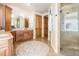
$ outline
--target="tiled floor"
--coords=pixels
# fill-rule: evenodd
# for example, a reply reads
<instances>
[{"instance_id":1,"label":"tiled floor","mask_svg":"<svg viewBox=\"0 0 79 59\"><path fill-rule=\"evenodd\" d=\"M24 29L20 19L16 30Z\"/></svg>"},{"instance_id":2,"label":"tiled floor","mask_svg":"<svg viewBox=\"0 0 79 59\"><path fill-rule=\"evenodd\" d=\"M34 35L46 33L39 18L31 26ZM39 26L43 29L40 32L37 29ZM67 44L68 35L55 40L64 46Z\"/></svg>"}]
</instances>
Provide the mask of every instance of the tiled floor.
<instances>
[{"instance_id":1,"label":"tiled floor","mask_svg":"<svg viewBox=\"0 0 79 59\"><path fill-rule=\"evenodd\" d=\"M39 41L43 42L49 46L49 51L48 56L52 56L55 55L55 54L51 46L51 44L48 40L47 38L38 38L33 40L34 42L34 40L37 41ZM20 44L25 43L23 42L28 42L26 41L22 42L19 42L15 44L16 46L16 47ZM31 39L31 41L32 41L32 40Z\"/></svg>"},{"instance_id":2,"label":"tiled floor","mask_svg":"<svg viewBox=\"0 0 79 59\"><path fill-rule=\"evenodd\" d=\"M79 56L79 40L75 39L76 40L62 40L61 43L61 50L60 51L62 55L67 56Z\"/></svg>"},{"instance_id":3,"label":"tiled floor","mask_svg":"<svg viewBox=\"0 0 79 59\"><path fill-rule=\"evenodd\" d=\"M60 51L62 55L69 56L79 56L79 32L75 31L61 31L60 34L60 43L61 51Z\"/></svg>"},{"instance_id":4,"label":"tiled floor","mask_svg":"<svg viewBox=\"0 0 79 59\"><path fill-rule=\"evenodd\" d=\"M67 56L79 56L79 49L67 48L62 48L61 53L62 55Z\"/></svg>"}]
</instances>

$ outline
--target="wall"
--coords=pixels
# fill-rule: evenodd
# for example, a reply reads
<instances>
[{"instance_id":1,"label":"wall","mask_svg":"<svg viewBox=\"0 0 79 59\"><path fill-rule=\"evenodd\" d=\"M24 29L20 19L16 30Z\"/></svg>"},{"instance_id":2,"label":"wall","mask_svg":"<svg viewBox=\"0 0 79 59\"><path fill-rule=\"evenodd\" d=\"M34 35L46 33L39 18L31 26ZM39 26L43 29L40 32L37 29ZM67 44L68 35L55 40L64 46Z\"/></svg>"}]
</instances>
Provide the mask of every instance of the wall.
<instances>
[{"instance_id":1,"label":"wall","mask_svg":"<svg viewBox=\"0 0 79 59\"><path fill-rule=\"evenodd\" d=\"M10 4L6 4L13 9L12 13L14 14L15 18L13 18L13 24L16 24L16 19L18 16L22 16L27 18L28 16L29 18L29 28L34 28L34 20L33 22L34 18L35 12L31 10L29 11L28 9L26 10L20 8ZM25 23L24 20L23 22ZM21 21L21 23L22 23L22 22Z\"/></svg>"},{"instance_id":2,"label":"wall","mask_svg":"<svg viewBox=\"0 0 79 59\"><path fill-rule=\"evenodd\" d=\"M16 16L14 19L13 17L12 25L15 24L16 24L16 18L19 16L17 15L25 16L29 16L29 25L30 23L29 28L32 28L34 31L33 36L34 34L33 38L34 36L34 40L36 35L35 33L36 29L35 31L36 27L35 29L36 25L35 22L37 21L35 20L36 14L43 16L42 17L42 26L43 24L42 28L42 37L44 37L44 23L43 23L44 19L43 19L45 15L48 15L48 12L43 14L36 12L35 12L32 10L29 11L28 9L26 10L24 10L15 6L8 4L6 5L10 6L13 10L14 16Z\"/></svg>"},{"instance_id":3,"label":"wall","mask_svg":"<svg viewBox=\"0 0 79 59\"><path fill-rule=\"evenodd\" d=\"M58 3L53 3L51 7L52 17L52 21L53 19L52 23L53 27L52 25L51 38L51 43L52 47L54 50L56 54L60 53L60 4Z\"/></svg>"}]
</instances>

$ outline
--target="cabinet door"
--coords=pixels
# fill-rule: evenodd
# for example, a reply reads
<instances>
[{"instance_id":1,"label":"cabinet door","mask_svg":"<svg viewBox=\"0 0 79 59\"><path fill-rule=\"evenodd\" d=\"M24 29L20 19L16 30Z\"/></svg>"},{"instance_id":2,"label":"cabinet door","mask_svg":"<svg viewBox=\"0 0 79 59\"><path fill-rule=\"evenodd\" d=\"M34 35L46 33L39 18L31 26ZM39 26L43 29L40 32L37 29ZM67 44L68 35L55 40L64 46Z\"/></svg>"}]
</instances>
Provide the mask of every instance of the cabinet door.
<instances>
[{"instance_id":1,"label":"cabinet door","mask_svg":"<svg viewBox=\"0 0 79 59\"><path fill-rule=\"evenodd\" d=\"M8 47L3 47L5 48L0 48L0 56L8 56Z\"/></svg>"},{"instance_id":2,"label":"cabinet door","mask_svg":"<svg viewBox=\"0 0 79 59\"><path fill-rule=\"evenodd\" d=\"M10 31L11 27L11 8L10 8L7 6L5 6L5 29L6 31Z\"/></svg>"},{"instance_id":3,"label":"cabinet door","mask_svg":"<svg viewBox=\"0 0 79 59\"><path fill-rule=\"evenodd\" d=\"M5 29L5 9L4 5L0 4L0 29Z\"/></svg>"},{"instance_id":4,"label":"cabinet door","mask_svg":"<svg viewBox=\"0 0 79 59\"><path fill-rule=\"evenodd\" d=\"M16 41L20 41L24 39L24 31L16 31Z\"/></svg>"},{"instance_id":5,"label":"cabinet door","mask_svg":"<svg viewBox=\"0 0 79 59\"><path fill-rule=\"evenodd\" d=\"M8 52L9 56L13 56L14 54L13 43L13 39L9 39L8 44Z\"/></svg>"}]
</instances>

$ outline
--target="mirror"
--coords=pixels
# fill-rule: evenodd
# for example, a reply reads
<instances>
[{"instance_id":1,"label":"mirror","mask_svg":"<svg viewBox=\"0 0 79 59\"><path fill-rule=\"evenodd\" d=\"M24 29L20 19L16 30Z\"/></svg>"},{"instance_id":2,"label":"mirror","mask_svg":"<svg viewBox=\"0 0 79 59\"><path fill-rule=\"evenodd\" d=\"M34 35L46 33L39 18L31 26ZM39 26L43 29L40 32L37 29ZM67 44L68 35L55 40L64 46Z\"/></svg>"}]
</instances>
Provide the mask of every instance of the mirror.
<instances>
[{"instance_id":1,"label":"mirror","mask_svg":"<svg viewBox=\"0 0 79 59\"><path fill-rule=\"evenodd\" d=\"M13 12L12 15L11 19L12 17L11 21L11 27L12 29L21 28L28 28L29 26L29 17L28 16L20 15L17 13Z\"/></svg>"}]
</instances>

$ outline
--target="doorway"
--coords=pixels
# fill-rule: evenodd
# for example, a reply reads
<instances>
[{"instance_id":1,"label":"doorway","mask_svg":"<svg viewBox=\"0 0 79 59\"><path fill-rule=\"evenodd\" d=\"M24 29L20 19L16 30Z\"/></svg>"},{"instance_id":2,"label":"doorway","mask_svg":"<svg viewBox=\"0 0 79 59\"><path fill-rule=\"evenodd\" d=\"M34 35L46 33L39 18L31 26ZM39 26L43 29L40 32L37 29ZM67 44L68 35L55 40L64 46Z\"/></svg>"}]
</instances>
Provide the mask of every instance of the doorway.
<instances>
[{"instance_id":1,"label":"doorway","mask_svg":"<svg viewBox=\"0 0 79 59\"><path fill-rule=\"evenodd\" d=\"M42 38L42 16L38 15L36 15L36 38Z\"/></svg>"},{"instance_id":2,"label":"doorway","mask_svg":"<svg viewBox=\"0 0 79 59\"><path fill-rule=\"evenodd\" d=\"M48 15L47 15L45 16L44 17L44 38L48 38Z\"/></svg>"}]
</instances>

